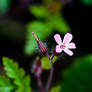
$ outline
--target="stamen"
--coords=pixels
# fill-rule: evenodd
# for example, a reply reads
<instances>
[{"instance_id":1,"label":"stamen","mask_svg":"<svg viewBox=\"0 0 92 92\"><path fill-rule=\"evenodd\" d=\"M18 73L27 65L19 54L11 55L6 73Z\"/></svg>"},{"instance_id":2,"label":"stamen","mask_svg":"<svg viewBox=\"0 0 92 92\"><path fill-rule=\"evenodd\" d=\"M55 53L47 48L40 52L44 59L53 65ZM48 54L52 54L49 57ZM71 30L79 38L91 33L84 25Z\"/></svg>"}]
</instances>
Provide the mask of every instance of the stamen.
<instances>
[{"instance_id":1,"label":"stamen","mask_svg":"<svg viewBox=\"0 0 92 92\"><path fill-rule=\"evenodd\" d=\"M38 42L38 39L36 35L35 35L33 31L32 33Z\"/></svg>"},{"instance_id":2,"label":"stamen","mask_svg":"<svg viewBox=\"0 0 92 92\"><path fill-rule=\"evenodd\" d=\"M65 44L62 44L60 47L60 48L65 49L66 45L65 47Z\"/></svg>"}]
</instances>

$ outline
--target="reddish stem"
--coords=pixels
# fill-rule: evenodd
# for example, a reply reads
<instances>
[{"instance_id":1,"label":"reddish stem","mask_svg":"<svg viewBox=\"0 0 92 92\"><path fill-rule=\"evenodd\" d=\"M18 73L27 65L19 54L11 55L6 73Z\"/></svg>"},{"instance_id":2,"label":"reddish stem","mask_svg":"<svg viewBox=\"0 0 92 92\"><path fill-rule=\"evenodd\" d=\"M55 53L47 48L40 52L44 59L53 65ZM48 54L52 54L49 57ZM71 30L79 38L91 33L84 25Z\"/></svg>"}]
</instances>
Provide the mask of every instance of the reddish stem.
<instances>
[{"instance_id":1,"label":"reddish stem","mask_svg":"<svg viewBox=\"0 0 92 92\"><path fill-rule=\"evenodd\" d=\"M47 57L49 58L51 64L51 68L49 77L45 88L45 92L48 92L49 88L50 88L53 75L54 68L53 67L53 62L52 62L54 55L53 55L50 57L47 53Z\"/></svg>"}]
</instances>

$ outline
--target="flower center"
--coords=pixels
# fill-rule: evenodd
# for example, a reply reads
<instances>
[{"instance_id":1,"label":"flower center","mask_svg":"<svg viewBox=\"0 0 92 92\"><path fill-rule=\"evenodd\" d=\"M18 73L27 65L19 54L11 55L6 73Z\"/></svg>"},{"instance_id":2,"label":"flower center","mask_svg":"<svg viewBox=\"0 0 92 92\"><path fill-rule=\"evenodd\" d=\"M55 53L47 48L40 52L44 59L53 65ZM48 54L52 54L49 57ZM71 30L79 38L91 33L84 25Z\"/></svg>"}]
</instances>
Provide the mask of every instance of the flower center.
<instances>
[{"instance_id":1,"label":"flower center","mask_svg":"<svg viewBox=\"0 0 92 92\"><path fill-rule=\"evenodd\" d=\"M59 47L62 49L65 49L66 45L65 47L65 44L63 44Z\"/></svg>"}]
</instances>

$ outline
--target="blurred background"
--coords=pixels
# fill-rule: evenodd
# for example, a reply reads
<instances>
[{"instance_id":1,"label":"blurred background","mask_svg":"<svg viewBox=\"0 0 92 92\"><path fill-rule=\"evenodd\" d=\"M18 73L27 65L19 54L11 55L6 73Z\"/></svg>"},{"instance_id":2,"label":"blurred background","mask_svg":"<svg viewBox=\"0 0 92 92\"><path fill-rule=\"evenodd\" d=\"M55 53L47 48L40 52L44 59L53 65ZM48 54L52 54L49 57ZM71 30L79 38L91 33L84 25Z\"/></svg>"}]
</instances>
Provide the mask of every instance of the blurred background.
<instances>
[{"instance_id":1,"label":"blurred background","mask_svg":"<svg viewBox=\"0 0 92 92\"><path fill-rule=\"evenodd\" d=\"M76 43L77 48L74 51L74 56L70 57L69 56L64 54L61 56L59 56L58 62L55 62L54 67L54 75L52 83L52 87L59 83L59 80L61 80L60 84L62 85L62 89L63 90L59 92L68 92L72 90L74 92L87 92L91 90L92 90L92 84L88 81L92 82L91 75L92 71L92 55L88 56L88 60L86 55L88 55L92 53L91 35L92 27L91 19L92 17L92 0L0 0L0 71L2 74L3 68L2 61L2 57L5 56L13 59L14 60L18 61L19 66L24 68L26 72L26 73L31 75L31 83L33 88L37 88L35 77L31 72L32 63L36 58L36 56L41 56L39 57L43 58L43 56L39 51L36 42L32 36L32 32L34 32L38 36L41 41L45 42L49 49L49 53L51 54L51 53L54 48L56 44L53 37L55 33L59 33L63 39L65 33L69 32L73 34L73 39L72 41ZM86 76L86 78L84 78L82 72L84 73L84 71L79 72L81 68L78 68L79 69L77 72L77 68L73 72L74 69L72 64L76 62L80 62L84 60L85 61L91 61L90 71L89 69L88 69L89 63L87 63L88 65L87 67L85 66L84 62L83 64L78 64L82 66L83 66L83 69L87 68L88 70ZM46 69L43 73L42 75L43 83L45 83L49 73L48 69ZM64 76L63 72L65 71L67 70L69 74ZM74 60L77 58L83 57L86 56L86 59L82 59ZM72 88L67 84L76 85L76 83L77 87L75 86ZM80 81L75 75L77 76L81 76ZM89 86L86 88L85 87L88 82ZM63 88L66 86L69 91ZM83 91L84 87L87 90ZM79 83L74 82L72 81L77 81ZM73 74L74 76L74 80L71 80L73 79ZM77 73L75 73L76 70ZM75 74L79 73L78 74L78 75ZM85 85L85 86L82 85L86 84ZM80 86L79 88L78 85Z\"/></svg>"}]
</instances>

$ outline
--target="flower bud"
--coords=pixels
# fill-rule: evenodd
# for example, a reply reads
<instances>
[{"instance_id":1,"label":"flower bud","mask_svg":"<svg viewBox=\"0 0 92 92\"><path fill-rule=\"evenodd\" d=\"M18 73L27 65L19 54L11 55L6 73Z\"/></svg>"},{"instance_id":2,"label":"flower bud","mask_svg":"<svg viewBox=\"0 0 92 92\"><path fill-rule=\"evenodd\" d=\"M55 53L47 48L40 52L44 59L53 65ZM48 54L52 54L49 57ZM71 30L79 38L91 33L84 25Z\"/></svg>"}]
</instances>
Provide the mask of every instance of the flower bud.
<instances>
[{"instance_id":1,"label":"flower bud","mask_svg":"<svg viewBox=\"0 0 92 92\"><path fill-rule=\"evenodd\" d=\"M46 54L48 51L47 47L45 46L43 42L41 42L35 35L33 31L32 33L36 39L37 41L38 46L40 50L43 54Z\"/></svg>"},{"instance_id":2,"label":"flower bud","mask_svg":"<svg viewBox=\"0 0 92 92\"><path fill-rule=\"evenodd\" d=\"M33 64L32 68L32 72L37 76L41 74L42 72L41 63L39 55L38 57L37 55L36 59Z\"/></svg>"},{"instance_id":3,"label":"flower bud","mask_svg":"<svg viewBox=\"0 0 92 92\"><path fill-rule=\"evenodd\" d=\"M38 43L38 47L39 47L41 52L44 54L45 54L49 51L48 50L44 44L44 43L39 40L36 42Z\"/></svg>"}]
</instances>

